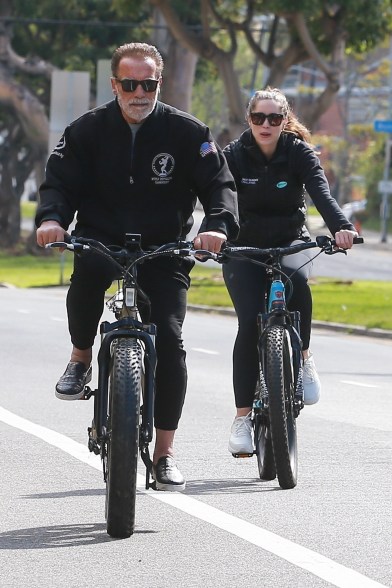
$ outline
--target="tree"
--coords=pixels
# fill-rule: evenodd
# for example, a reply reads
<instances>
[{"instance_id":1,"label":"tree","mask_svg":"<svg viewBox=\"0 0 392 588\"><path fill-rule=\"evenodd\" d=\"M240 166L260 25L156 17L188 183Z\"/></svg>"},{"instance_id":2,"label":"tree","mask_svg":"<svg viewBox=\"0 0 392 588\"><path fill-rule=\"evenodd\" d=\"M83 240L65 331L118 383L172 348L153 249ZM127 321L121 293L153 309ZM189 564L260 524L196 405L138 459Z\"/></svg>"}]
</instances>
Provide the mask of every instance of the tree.
<instances>
[{"instance_id":1,"label":"tree","mask_svg":"<svg viewBox=\"0 0 392 588\"><path fill-rule=\"evenodd\" d=\"M36 168L37 174L42 174L46 156L48 133L48 120L43 106L34 94L13 75L16 70L31 75L50 75L50 67L46 66L39 60L23 60L13 50L11 46L11 28L6 19L10 14L10 2L2 0L0 4L0 15L2 19L0 23L0 103L3 107L0 118L0 135L1 139L0 152L0 246L13 245L20 239L20 199L24 189L24 184L32 169Z\"/></svg>"},{"instance_id":2,"label":"tree","mask_svg":"<svg viewBox=\"0 0 392 588\"><path fill-rule=\"evenodd\" d=\"M111 0L103 0L98 3L91 0L40 0L34 4L28 0L0 0L0 247L11 246L20 240L20 202L26 179L33 173L38 185L41 181L47 156L49 129L48 119L51 75L53 69L88 70L94 81L97 60L101 57L109 58L113 49L124 41L124 32L130 29L129 25L110 27L110 21L114 16ZM59 21L58 14L67 14L67 19ZM145 18L138 7L137 18Z\"/></svg>"},{"instance_id":3,"label":"tree","mask_svg":"<svg viewBox=\"0 0 392 588\"><path fill-rule=\"evenodd\" d=\"M231 134L236 134L242 126L244 102L240 84L235 72L234 61L238 45L237 34L242 31L257 58L270 70L266 84L283 87L284 78L292 66L311 60L325 76L325 87L312 100L303 116L305 122L311 128L318 119L329 107L339 91L341 74L344 69L344 60L347 52L364 52L375 46L390 30L392 11L389 0L375 0L371 4L366 0L347 0L335 3L323 0L256 0L247 0L246 5L236 0L201 0L190 5L193 12L198 4L200 27L198 31L188 28L176 11L174 3L169 0L149 0L151 4L161 11L174 37L185 47L205 59L212 61L224 82L229 108L229 122ZM263 48L255 37L257 18L262 15L270 18L267 47ZM213 21L221 28L221 33L212 27Z\"/></svg>"}]
</instances>

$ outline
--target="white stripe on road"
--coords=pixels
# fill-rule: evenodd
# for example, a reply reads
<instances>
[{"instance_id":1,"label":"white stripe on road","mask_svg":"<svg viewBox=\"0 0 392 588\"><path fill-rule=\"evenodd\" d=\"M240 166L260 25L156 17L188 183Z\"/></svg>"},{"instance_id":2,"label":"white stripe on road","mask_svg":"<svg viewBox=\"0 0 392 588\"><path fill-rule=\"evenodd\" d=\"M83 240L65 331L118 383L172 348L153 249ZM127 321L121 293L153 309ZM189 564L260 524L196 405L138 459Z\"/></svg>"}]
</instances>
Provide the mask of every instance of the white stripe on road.
<instances>
[{"instance_id":1,"label":"white stripe on road","mask_svg":"<svg viewBox=\"0 0 392 588\"><path fill-rule=\"evenodd\" d=\"M145 477L138 474L138 489L152 498L156 499L245 540L321 578L339 588L385 588L385 586L366 577L311 550L301 546L276 534L233 516L188 496L178 493L157 492L144 490ZM57 432L31 422L5 409L0 406L0 420L9 425L24 431L63 451L98 470L102 470L100 458L89 452L87 447Z\"/></svg>"},{"instance_id":2,"label":"white stripe on road","mask_svg":"<svg viewBox=\"0 0 392 588\"><path fill-rule=\"evenodd\" d=\"M203 348L192 348L191 347L192 351L196 351L202 353L213 355L219 355L219 352L211 350L210 350Z\"/></svg>"},{"instance_id":3,"label":"white stripe on road","mask_svg":"<svg viewBox=\"0 0 392 588\"><path fill-rule=\"evenodd\" d=\"M352 385L360 387L371 388L379 388L379 386L371 384L362 383L362 382L346 380L342 380L341 383Z\"/></svg>"}]
</instances>

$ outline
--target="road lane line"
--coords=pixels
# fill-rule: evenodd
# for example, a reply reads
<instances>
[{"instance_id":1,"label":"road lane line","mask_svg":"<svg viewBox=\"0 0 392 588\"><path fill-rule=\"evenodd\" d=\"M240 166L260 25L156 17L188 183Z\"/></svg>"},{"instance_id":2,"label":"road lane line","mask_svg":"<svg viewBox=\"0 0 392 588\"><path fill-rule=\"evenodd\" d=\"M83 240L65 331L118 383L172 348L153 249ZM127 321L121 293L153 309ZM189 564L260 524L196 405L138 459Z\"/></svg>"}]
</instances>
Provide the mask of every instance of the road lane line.
<instances>
[{"instance_id":1,"label":"road lane line","mask_svg":"<svg viewBox=\"0 0 392 588\"><path fill-rule=\"evenodd\" d=\"M359 573L313 551L284 538L274 533L226 513L214 507L183 494L149 491L144 490L145 477L138 474L138 490L153 498L169 505L247 541L307 571L339 588L386 588L385 586ZM103 471L100 458L89 452L87 447L62 434L32 422L0 407L0 420L7 424L30 434L59 449L98 470Z\"/></svg>"},{"instance_id":2,"label":"road lane line","mask_svg":"<svg viewBox=\"0 0 392 588\"><path fill-rule=\"evenodd\" d=\"M377 385L368 384L356 381L346 380L342 380L341 383L352 385L360 387L371 388L379 388L379 386Z\"/></svg>"},{"instance_id":3,"label":"road lane line","mask_svg":"<svg viewBox=\"0 0 392 588\"><path fill-rule=\"evenodd\" d=\"M213 355L219 355L219 352L213 350L209 350L204 348L191 348L192 351L196 351L202 353Z\"/></svg>"}]
</instances>

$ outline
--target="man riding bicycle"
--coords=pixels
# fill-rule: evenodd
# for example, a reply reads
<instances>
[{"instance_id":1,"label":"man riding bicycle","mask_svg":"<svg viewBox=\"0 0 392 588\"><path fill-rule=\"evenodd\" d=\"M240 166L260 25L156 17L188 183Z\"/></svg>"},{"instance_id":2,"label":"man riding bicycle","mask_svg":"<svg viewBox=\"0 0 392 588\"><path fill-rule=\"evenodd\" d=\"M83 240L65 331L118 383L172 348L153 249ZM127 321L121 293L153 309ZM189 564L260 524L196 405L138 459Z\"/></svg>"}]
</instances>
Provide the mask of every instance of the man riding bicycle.
<instances>
[{"instance_id":1,"label":"man riding bicycle","mask_svg":"<svg viewBox=\"0 0 392 588\"><path fill-rule=\"evenodd\" d=\"M163 60L155 46L139 43L130 43L117 48L112 57L112 85L114 100L86 113L68 126L48 161L45 180L40 189L40 202L36 217L38 245L44 246L51 241L63 241L65 233L77 212L75 235L97 239L107 245L124 245L125 233L141 233L143 247L154 246L184 238L192 226L192 214L198 196L207 214L194 245L217 253L227 238L235 238L238 231L238 217L234 182L223 155L206 125L189 115L157 100L162 80ZM156 441L153 457L153 474L160 490L183 490L186 482L173 459L174 436L180 419L186 391L187 374L182 337L182 326L186 311L186 294L190 283L189 272L194 262L178 258L161 258L141 266L138 273L139 284L148 297L150 303L140 308L143 320L150 320L157 325L157 357L155 415ZM85 384L91 380L92 347L103 308L105 292L116 277L112 264L98 255L89 254L76 258L67 299L68 324L73 347L67 368L56 386L56 397L69 400L82 398Z\"/></svg>"}]
</instances>

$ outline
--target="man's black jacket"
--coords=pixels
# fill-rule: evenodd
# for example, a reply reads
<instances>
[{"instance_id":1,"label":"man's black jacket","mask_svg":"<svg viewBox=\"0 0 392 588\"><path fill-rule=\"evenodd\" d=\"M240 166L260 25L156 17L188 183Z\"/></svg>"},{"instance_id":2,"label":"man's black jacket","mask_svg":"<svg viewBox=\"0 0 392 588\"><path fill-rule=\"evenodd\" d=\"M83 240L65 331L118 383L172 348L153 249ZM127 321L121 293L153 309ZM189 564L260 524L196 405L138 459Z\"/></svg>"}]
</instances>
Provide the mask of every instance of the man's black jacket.
<instances>
[{"instance_id":1,"label":"man's black jacket","mask_svg":"<svg viewBox=\"0 0 392 588\"><path fill-rule=\"evenodd\" d=\"M123 244L124 233L141 233L143 245L157 245L185 237L192 225L192 213L198 196L206 214L203 230L223 231L229 238L235 238L238 232L238 215L236 194L234 181L221 150L214 142L208 127L190 115L158 101L153 112L140 127L133 144L130 127L123 117L116 99L106 104L86 113L69 125L48 160L45 180L40 188L40 203L36 217L37 227L45 220L56 220L67 230L77 211L77 222L74 234L99 238L114 244Z\"/></svg>"}]
</instances>

